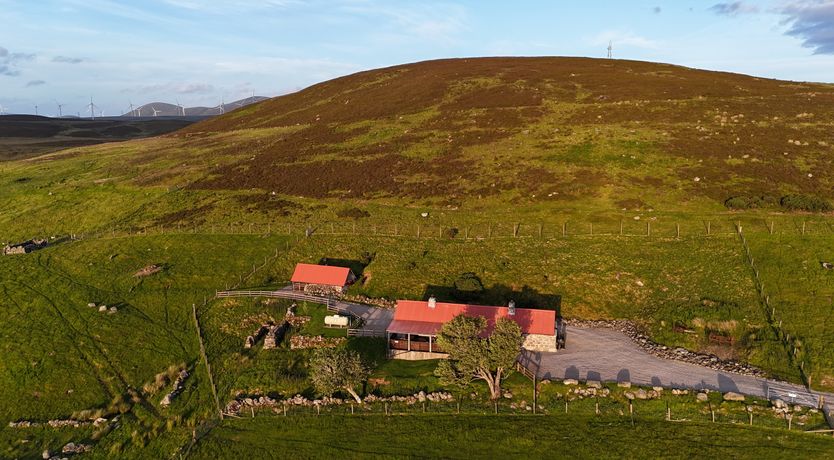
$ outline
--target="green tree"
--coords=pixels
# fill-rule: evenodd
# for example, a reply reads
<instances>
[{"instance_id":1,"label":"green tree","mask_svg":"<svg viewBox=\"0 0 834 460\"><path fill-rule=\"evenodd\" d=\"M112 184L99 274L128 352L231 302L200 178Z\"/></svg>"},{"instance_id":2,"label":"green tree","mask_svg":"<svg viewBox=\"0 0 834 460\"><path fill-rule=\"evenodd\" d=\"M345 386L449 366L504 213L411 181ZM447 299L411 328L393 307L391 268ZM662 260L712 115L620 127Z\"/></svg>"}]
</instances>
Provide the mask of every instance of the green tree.
<instances>
[{"instance_id":1,"label":"green tree","mask_svg":"<svg viewBox=\"0 0 834 460\"><path fill-rule=\"evenodd\" d=\"M491 334L487 336L482 335L488 325L486 319L479 316L471 317L460 314L444 325L437 336L437 344L449 354L449 359L440 361L435 373L444 384L465 387L475 380L484 380L489 387L491 399L498 399L501 395L501 383L512 371L515 362L520 352L523 340L520 327L515 321L507 318L498 319Z\"/></svg>"},{"instance_id":2,"label":"green tree","mask_svg":"<svg viewBox=\"0 0 834 460\"><path fill-rule=\"evenodd\" d=\"M338 390L343 390L349 393L359 403L363 403L354 388L360 386L368 377L370 370L365 366L357 352L341 348L324 348L316 351L311 361L310 366L311 379L316 390L323 394L331 395Z\"/></svg>"}]
</instances>

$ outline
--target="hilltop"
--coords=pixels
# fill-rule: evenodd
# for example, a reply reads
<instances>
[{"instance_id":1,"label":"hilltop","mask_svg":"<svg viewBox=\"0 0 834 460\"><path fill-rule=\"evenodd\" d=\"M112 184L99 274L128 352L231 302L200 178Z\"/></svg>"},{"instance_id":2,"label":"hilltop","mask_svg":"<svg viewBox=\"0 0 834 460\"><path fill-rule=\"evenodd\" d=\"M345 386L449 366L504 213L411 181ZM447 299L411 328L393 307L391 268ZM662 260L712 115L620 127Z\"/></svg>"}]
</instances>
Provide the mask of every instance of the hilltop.
<instances>
[{"instance_id":1,"label":"hilltop","mask_svg":"<svg viewBox=\"0 0 834 460\"><path fill-rule=\"evenodd\" d=\"M479 58L430 61L363 72L326 82L191 126L173 136L172 148L197 145L217 152L221 165L200 172L191 185L197 189L256 189L312 198L404 198L461 205L490 196L517 203L550 202L557 206L578 200L611 209L639 206L659 208L710 207L718 210L729 197L765 195L776 199L791 192L831 198L834 108L834 88L830 85L788 82L646 62L577 58ZM239 142L229 146L229 136L244 132Z\"/></svg>"}]
</instances>

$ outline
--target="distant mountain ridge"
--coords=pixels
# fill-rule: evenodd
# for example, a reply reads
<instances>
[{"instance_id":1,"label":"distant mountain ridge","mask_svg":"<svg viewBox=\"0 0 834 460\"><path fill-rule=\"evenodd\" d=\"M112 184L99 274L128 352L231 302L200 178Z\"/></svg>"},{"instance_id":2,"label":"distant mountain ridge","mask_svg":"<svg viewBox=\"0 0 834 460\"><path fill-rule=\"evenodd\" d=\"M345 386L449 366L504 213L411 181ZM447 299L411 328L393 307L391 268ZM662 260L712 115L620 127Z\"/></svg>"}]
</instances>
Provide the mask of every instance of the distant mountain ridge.
<instances>
[{"instance_id":1,"label":"distant mountain ridge","mask_svg":"<svg viewBox=\"0 0 834 460\"><path fill-rule=\"evenodd\" d=\"M199 117L205 117L221 115L242 107L269 99L268 97L260 96L251 96L246 98L212 107L196 106L198 107L183 107L179 105L163 102L152 102L136 107L132 110L120 115L124 117L174 117L178 116Z\"/></svg>"}]
</instances>

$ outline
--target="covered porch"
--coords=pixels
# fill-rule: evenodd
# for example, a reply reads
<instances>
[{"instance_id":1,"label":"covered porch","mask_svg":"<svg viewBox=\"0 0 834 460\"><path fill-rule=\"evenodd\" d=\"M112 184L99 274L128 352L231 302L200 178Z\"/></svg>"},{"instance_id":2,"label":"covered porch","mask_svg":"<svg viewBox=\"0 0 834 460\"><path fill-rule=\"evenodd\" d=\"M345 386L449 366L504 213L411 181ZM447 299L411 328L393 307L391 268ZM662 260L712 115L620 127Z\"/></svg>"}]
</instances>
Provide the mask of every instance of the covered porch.
<instances>
[{"instance_id":1,"label":"covered porch","mask_svg":"<svg viewBox=\"0 0 834 460\"><path fill-rule=\"evenodd\" d=\"M436 344L436 338L440 325L432 322L411 321L393 320L386 332L388 353L389 357L397 359L433 359L444 358L448 355Z\"/></svg>"}]
</instances>

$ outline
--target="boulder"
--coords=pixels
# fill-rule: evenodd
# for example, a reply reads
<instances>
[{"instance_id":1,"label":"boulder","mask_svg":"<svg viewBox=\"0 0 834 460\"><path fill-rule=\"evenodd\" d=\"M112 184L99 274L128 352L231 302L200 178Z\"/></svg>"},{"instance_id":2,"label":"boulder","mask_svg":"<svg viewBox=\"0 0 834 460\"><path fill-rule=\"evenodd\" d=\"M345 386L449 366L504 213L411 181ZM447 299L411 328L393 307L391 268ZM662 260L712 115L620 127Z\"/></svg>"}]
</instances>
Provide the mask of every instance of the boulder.
<instances>
[{"instance_id":1,"label":"boulder","mask_svg":"<svg viewBox=\"0 0 834 460\"><path fill-rule=\"evenodd\" d=\"M106 312L107 310L107 309L106 305L100 305L98 309L99 312Z\"/></svg>"},{"instance_id":2,"label":"boulder","mask_svg":"<svg viewBox=\"0 0 834 460\"><path fill-rule=\"evenodd\" d=\"M575 379L573 379L567 378L569 379L564 379L563 383L566 385L578 385L579 382Z\"/></svg>"},{"instance_id":3,"label":"boulder","mask_svg":"<svg viewBox=\"0 0 834 460\"><path fill-rule=\"evenodd\" d=\"M620 381L617 383L618 387L625 388L630 388L631 386L631 382L629 381Z\"/></svg>"},{"instance_id":4,"label":"boulder","mask_svg":"<svg viewBox=\"0 0 834 460\"><path fill-rule=\"evenodd\" d=\"M52 456L50 451L47 449L48 450L44 450L42 454L42 458L45 460L48 460Z\"/></svg>"},{"instance_id":5,"label":"boulder","mask_svg":"<svg viewBox=\"0 0 834 460\"><path fill-rule=\"evenodd\" d=\"M726 401L745 401L745 396L741 394L734 392L728 392L723 395L723 399Z\"/></svg>"},{"instance_id":6,"label":"boulder","mask_svg":"<svg viewBox=\"0 0 834 460\"><path fill-rule=\"evenodd\" d=\"M643 400L648 399L648 396L647 391L641 388L634 392L635 398Z\"/></svg>"},{"instance_id":7,"label":"boulder","mask_svg":"<svg viewBox=\"0 0 834 460\"><path fill-rule=\"evenodd\" d=\"M702 402L707 402L709 399L708 395L706 393L700 392L696 394L696 397L697 401Z\"/></svg>"},{"instance_id":8,"label":"boulder","mask_svg":"<svg viewBox=\"0 0 834 460\"><path fill-rule=\"evenodd\" d=\"M586 386L590 388L598 389L602 388L602 385L600 381L594 380L589 380L586 382Z\"/></svg>"},{"instance_id":9,"label":"boulder","mask_svg":"<svg viewBox=\"0 0 834 460\"><path fill-rule=\"evenodd\" d=\"M771 401L772 406L778 409L783 409L787 407L787 404L782 400L778 398L776 398Z\"/></svg>"},{"instance_id":10,"label":"boulder","mask_svg":"<svg viewBox=\"0 0 834 460\"><path fill-rule=\"evenodd\" d=\"M627 391L628 392L624 392L624 397L625 397L630 400L634 400L635 398L635 394Z\"/></svg>"}]
</instances>

